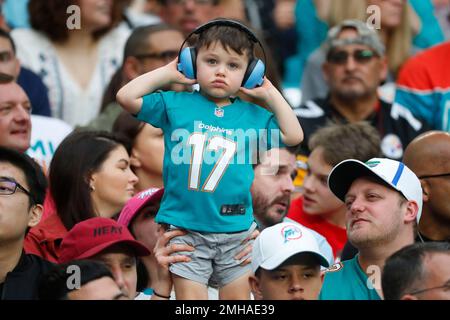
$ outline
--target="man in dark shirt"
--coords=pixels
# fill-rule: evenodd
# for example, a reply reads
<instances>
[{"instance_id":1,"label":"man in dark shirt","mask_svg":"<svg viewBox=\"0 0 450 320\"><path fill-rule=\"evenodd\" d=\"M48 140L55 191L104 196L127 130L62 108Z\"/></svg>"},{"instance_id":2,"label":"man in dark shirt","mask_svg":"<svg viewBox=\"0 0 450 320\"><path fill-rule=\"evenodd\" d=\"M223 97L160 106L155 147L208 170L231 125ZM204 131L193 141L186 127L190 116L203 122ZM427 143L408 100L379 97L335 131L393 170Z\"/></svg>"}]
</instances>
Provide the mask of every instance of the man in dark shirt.
<instances>
[{"instance_id":1,"label":"man in dark shirt","mask_svg":"<svg viewBox=\"0 0 450 320\"><path fill-rule=\"evenodd\" d=\"M330 90L327 99L317 99L308 101L303 105L295 109L296 114L302 126L305 136L302 146L302 154L309 155L308 144L309 137L319 128L323 126L328 122L345 122L368 121L377 129L381 137L381 148L385 157L397 160L402 158L404 149L411 140L429 128L423 122L416 118L407 110L398 105L392 105L380 99L378 95L378 88L380 84L386 77L388 71L384 46L375 31L371 29L363 22L355 20L346 20L329 31L324 47L326 55L326 61L323 66L324 75L329 85Z\"/></svg>"},{"instance_id":2,"label":"man in dark shirt","mask_svg":"<svg viewBox=\"0 0 450 320\"><path fill-rule=\"evenodd\" d=\"M0 300L7 300L11 299L22 300L37 299L37 290L41 275L48 271L51 266L50 263L36 256L24 254L23 247L23 241L26 233L29 228L37 225L41 218L46 187L46 179L40 167L28 155L6 148L0 147Z\"/></svg>"}]
</instances>

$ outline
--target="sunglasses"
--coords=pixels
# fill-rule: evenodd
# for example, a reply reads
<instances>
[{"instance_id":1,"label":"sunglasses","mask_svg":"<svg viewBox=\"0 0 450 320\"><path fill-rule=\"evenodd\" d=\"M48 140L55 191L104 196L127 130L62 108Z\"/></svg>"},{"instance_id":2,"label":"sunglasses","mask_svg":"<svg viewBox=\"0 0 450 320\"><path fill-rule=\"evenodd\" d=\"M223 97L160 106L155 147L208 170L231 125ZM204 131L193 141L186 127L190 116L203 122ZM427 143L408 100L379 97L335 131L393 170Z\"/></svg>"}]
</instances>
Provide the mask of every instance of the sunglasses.
<instances>
[{"instance_id":1,"label":"sunglasses","mask_svg":"<svg viewBox=\"0 0 450 320\"><path fill-rule=\"evenodd\" d=\"M371 50L367 49L359 49L357 50L356 50L352 53L342 50L330 51L328 55L327 56L327 61L333 64L343 65L343 64L347 63L347 61L350 55L352 55L353 59L357 62L361 64L364 64L368 62L374 57L376 56L375 52Z\"/></svg>"},{"instance_id":2,"label":"sunglasses","mask_svg":"<svg viewBox=\"0 0 450 320\"><path fill-rule=\"evenodd\" d=\"M166 50L168 51L164 51L157 53L140 54L134 55L135 58L140 59L152 59L163 60L167 61L170 60L174 60L178 55L178 51L174 50Z\"/></svg>"}]
</instances>

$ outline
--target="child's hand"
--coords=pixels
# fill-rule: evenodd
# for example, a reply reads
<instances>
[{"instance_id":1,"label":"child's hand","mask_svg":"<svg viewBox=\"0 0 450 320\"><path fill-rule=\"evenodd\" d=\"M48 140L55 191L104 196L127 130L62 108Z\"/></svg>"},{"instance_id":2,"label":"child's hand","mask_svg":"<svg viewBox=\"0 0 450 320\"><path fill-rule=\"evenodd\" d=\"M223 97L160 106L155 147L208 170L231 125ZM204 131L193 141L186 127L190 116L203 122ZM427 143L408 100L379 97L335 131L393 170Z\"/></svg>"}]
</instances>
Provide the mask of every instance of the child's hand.
<instances>
[{"instance_id":1,"label":"child's hand","mask_svg":"<svg viewBox=\"0 0 450 320\"><path fill-rule=\"evenodd\" d=\"M268 77L264 77L264 80L261 86L253 88L254 89L249 89L242 87L240 89L241 92L253 98L261 99L263 101L269 104L270 104L273 99L273 94L274 90L277 91L277 90L273 85L267 78Z\"/></svg>"},{"instance_id":2,"label":"child's hand","mask_svg":"<svg viewBox=\"0 0 450 320\"><path fill-rule=\"evenodd\" d=\"M169 75L171 84L172 83L176 83L186 85L192 85L196 83L197 83L196 79L191 79L187 78L184 74L179 71L178 72L177 66L178 62L178 58L175 59L165 66L162 68L166 68L167 74Z\"/></svg>"}]
</instances>

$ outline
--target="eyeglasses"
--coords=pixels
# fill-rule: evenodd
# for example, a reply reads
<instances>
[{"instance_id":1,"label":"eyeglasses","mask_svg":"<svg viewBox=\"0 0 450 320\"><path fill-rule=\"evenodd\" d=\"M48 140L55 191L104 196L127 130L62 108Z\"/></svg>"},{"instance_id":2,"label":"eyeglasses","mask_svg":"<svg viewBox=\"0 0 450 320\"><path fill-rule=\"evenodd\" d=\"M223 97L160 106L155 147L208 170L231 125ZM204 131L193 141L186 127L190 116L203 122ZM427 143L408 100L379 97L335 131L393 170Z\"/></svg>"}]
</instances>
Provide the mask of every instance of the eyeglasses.
<instances>
[{"instance_id":1,"label":"eyeglasses","mask_svg":"<svg viewBox=\"0 0 450 320\"><path fill-rule=\"evenodd\" d=\"M414 295L422 293L433 290L439 289L443 289L445 291L450 290L450 281L449 281L443 285L435 287L424 289L414 291L409 293L410 295Z\"/></svg>"},{"instance_id":2,"label":"eyeglasses","mask_svg":"<svg viewBox=\"0 0 450 320\"><path fill-rule=\"evenodd\" d=\"M417 177L420 179L434 178L443 177L450 176L450 173L444 173L442 174L428 175L424 175Z\"/></svg>"},{"instance_id":3,"label":"eyeglasses","mask_svg":"<svg viewBox=\"0 0 450 320\"><path fill-rule=\"evenodd\" d=\"M27 195L33 200L33 198L29 191L27 190L20 184L14 180L7 178L0 178L0 195L11 195L13 194L19 189L25 193Z\"/></svg>"},{"instance_id":4,"label":"eyeglasses","mask_svg":"<svg viewBox=\"0 0 450 320\"><path fill-rule=\"evenodd\" d=\"M13 53L10 51L0 51L0 62L9 62L13 57Z\"/></svg>"},{"instance_id":5,"label":"eyeglasses","mask_svg":"<svg viewBox=\"0 0 450 320\"><path fill-rule=\"evenodd\" d=\"M174 50L168 50L164 51L158 53L138 54L133 56L138 59L144 59L148 58L151 59L155 59L169 61L174 60L178 55L178 51Z\"/></svg>"},{"instance_id":6,"label":"eyeglasses","mask_svg":"<svg viewBox=\"0 0 450 320\"><path fill-rule=\"evenodd\" d=\"M191 1L189 0L168 0L165 2L169 5L185 5L187 1ZM214 1L212 0L191 0L197 5L206 5L213 4Z\"/></svg>"},{"instance_id":7,"label":"eyeglasses","mask_svg":"<svg viewBox=\"0 0 450 320\"><path fill-rule=\"evenodd\" d=\"M336 64L342 65L346 63L348 59L348 58L351 54L353 58L357 63L364 64L368 62L374 57L376 56L375 52L371 50L367 49L359 49L357 50L356 50L352 53L343 50L335 51L330 51L327 56L327 61L331 63Z\"/></svg>"}]
</instances>

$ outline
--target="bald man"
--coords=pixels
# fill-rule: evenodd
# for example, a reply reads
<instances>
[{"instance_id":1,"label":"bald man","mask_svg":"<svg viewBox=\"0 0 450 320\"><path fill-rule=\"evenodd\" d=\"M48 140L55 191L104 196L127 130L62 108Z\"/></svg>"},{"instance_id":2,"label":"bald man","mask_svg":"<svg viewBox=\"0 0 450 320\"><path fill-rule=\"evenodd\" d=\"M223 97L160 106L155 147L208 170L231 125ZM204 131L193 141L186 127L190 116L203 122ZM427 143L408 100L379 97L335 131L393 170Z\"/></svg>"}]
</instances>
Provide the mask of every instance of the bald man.
<instances>
[{"instance_id":1,"label":"bald man","mask_svg":"<svg viewBox=\"0 0 450 320\"><path fill-rule=\"evenodd\" d=\"M408 146L405 151L403 161L420 179L423 192L423 212L419 224L418 237L422 242L431 241L441 241L450 242L450 203L448 200L450 196L450 134L442 131L429 131L415 138Z\"/></svg>"}]
</instances>

